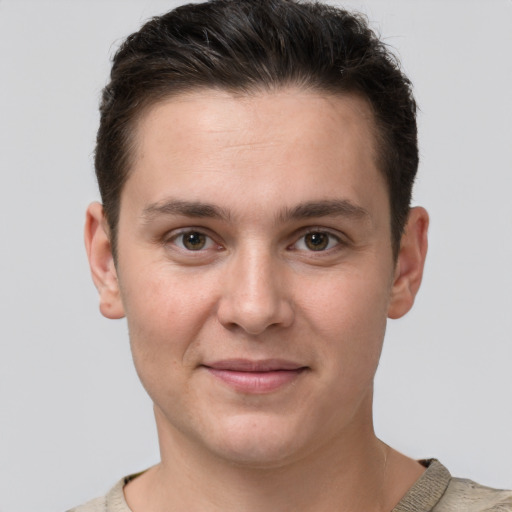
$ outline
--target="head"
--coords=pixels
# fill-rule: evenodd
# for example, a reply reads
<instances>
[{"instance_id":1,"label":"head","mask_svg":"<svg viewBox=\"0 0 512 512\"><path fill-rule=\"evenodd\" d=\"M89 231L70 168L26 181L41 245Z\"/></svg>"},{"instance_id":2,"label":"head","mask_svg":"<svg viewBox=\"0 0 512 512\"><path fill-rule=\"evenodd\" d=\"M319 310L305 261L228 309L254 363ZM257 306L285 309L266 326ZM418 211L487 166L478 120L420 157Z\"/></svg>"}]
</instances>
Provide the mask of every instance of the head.
<instances>
[{"instance_id":1,"label":"head","mask_svg":"<svg viewBox=\"0 0 512 512\"><path fill-rule=\"evenodd\" d=\"M96 162L103 203L90 206L86 228L86 243L103 314L110 318L127 317L134 362L142 382L154 402L163 459L176 457L175 446L196 454L261 467L295 461L339 444L346 453L367 446L373 433L371 415L373 383L388 317L400 317L408 311L420 284L426 248L427 216L423 209L408 209L417 160L414 106L409 85L390 56L360 18L325 6L281 0L221 1L183 7L150 22L128 39L115 56L111 82L104 92Z\"/></svg>"},{"instance_id":2,"label":"head","mask_svg":"<svg viewBox=\"0 0 512 512\"><path fill-rule=\"evenodd\" d=\"M418 165L416 110L409 80L400 70L397 60L371 30L362 16L317 3L297 3L291 0L214 0L207 3L183 6L149 21L137 32L128 37L114 57L110 82L103 91L100 127L98 131L95 164L104 210L109 227L112 247L115 255L121 196L124 185L129 176L136 147L134 133L138 121L152 105L186 92L209 89L245 94L296 87L303 90L342 96L349 94L357 95L367 101L373 115L376 159L386 183L391 209L390 221L393 253L397 257L401 236L408 216L412 188Z\"/></svg>"}]
</instances>

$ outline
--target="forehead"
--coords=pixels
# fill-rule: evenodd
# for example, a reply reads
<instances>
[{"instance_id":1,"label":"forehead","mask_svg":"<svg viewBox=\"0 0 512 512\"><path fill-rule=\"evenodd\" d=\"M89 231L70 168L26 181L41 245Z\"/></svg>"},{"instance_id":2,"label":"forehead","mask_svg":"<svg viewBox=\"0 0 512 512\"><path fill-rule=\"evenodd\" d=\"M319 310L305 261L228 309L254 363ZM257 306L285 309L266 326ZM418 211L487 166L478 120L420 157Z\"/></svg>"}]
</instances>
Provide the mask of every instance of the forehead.
<instances>
[{"instance_id":1,"label":"forehead","mask_svg":"<svg viewBox=\"0 0 512 512\"><path fill-rule=\"evenodd\" d=\"M356 201L363 194L371 202L371 193L386 188L382 175L377 169L373 117L371 109L365 100L355 95L338 96L294 89L239 95L208 89L176 96L152 106L138 121L134 134L135 143L131 172L126 186L137 189L139 200L144 196L156 202L170 195L183 194L192 200L204 200L205 195L213 197L220 194L247 193L261 198L261 204L284 203L288 198L293 203L314 199L329 199L334 195L352 195Z\"/></svg>"},{"instance_id":2,"label":"forehead","mask_svg":"<svg viewBox=\"0 0 512 512\"><path fill-rule=\"evenodd\" d=\"M152 105L141 115L135 127L135 140L137 149L148 149L148 144L161 142L166 134L172 134L176 143L193 142L208 144L216 143L215 134L220 137L216 140L221 144L220 136L226 136L240 139L245 138L249 142L266 139L278 144L282 139L299 138L305 135L308 139L323 138L326 144L333 143L338 145L342 142L338 137L340 129L350 130L366 140L366 149L374 148L375 144L373 135L376 127L372 111L368 101L356 94L337 95L312 91L306 91L290 88L267 92L254 92L250 94L239 94L213 89L202 89L176 95ZM139 151L136 156L148 156ZM163 137L158 137L157 130Z\"/></svg>"}]
</instances>

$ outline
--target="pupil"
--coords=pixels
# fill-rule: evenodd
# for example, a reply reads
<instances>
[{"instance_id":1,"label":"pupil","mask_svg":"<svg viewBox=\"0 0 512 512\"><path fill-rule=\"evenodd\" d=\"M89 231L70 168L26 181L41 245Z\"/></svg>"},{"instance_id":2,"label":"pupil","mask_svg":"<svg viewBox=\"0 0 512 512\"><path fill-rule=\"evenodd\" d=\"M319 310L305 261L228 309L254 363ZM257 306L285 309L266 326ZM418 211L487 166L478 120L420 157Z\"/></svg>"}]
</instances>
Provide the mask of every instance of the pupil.
<instances>
[{"instance_id":1,"label":"pupil","mask_svg":"<svg viewBox=\"0 0 512 512\"><path fill-rule=\"evenodd\" d=\"M197 232L192 232L184 235L183 240L184 245L187 249L196 250L201 249L205 244L205 235Z\"/></svg>"},{"instance_id":2,"label":"pupil","mask_svg":"<svg viewBox=\"0 0 512 512\"><path fill-rule=\"evenodd\" d=\"M326 248L328 244L328 236L324 233L314 233L306 235L306 244L310 249L318 251L318 250L322 250Z\"/></svg>"}]
</instances>

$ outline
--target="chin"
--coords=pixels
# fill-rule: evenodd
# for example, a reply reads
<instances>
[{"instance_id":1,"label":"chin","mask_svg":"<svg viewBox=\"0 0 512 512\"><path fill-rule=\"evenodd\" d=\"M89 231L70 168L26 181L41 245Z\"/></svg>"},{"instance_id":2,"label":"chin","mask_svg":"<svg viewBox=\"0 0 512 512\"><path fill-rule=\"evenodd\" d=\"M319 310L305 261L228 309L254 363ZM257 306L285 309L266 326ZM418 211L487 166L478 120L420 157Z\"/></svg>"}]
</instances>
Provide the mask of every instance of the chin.
<instances>
[{"instance_id":1,"label":"chin","mask_svg":"<svg viewBox=\"0 0 512 512\"><path fill-rule=\"evenodd\" d=\"M252 415L227 419L223 425L218 425L203 441L216 456L232 464L254 468L269 468L282 466L294 459L299 458L308 443L304 436L304 431L300 432L294 426L275 418L259 418Z\"/></svg>"}]
</instances>

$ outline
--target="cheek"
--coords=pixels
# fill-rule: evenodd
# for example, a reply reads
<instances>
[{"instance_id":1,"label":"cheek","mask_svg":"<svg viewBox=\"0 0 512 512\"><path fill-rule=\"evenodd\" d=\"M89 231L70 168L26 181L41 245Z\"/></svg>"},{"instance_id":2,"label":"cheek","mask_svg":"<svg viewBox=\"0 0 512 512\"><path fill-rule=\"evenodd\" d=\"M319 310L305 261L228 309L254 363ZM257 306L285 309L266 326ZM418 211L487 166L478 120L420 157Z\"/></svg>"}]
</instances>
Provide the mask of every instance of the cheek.
<instances>
[{"instance_id":1,"label":"cheek","mask_svg":"<svg viewBox=\"0 0 512 512\"><path fill-rule=\"evenodd\" d=\"M378 276L361 273L335 275L321 286L311 286L307 297L303 303L302 309L310 330L314 333L319 342L316 348L322 355L322 360L328 362L343 381L355 384L372 379L378 363L386 327L389 296L389 284L378 280Z\"/></svg>"},{"instance_id":2,"label":"cheek","mask_svg":"<svg viewBox=\"0 0 512 512\"><path fill-rule=\"evenodd\" d=\"M214 292L203 279L201 283L172 272L166 266L156 266L152 268L148 265L145 269L141 268L121 280L121 288L130 334L130 340L134 361L139 374L158 373L159 369L176 365L192 365L194 361L195 343L199 333L211 315Z\"/></svg>"}]
</instances>

